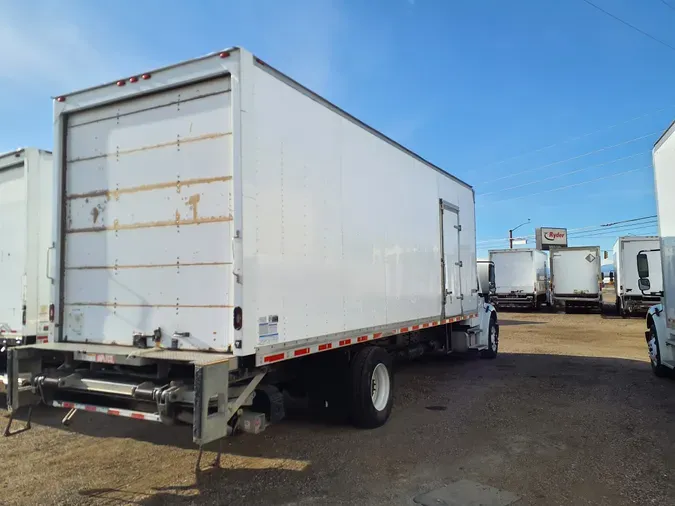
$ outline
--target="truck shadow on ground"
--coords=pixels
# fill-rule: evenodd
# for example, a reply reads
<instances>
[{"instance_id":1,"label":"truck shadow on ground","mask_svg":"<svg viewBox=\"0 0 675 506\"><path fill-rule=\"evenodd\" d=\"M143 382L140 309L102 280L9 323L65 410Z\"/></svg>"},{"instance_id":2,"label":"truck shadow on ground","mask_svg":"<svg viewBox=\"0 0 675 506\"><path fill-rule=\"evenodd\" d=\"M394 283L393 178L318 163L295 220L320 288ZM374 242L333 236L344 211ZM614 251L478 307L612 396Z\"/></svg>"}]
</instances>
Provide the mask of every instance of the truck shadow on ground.
<instances>
[{"instance_id":1,"label":"truck shadow on ground","mask_svg":"<svg viewBox=\"0 0 675 506\"><path fill-rule=\"evenodd\" d=\"M204 457L203 468L187 483L160 478L147 487L139 485L138 476L123 486L104 488L81 488L76 492L83 501L101 504L183 505L207 502L213 504L275 504L286 501L308 499L308 495L319 494L315 502L321 502L328 490L347 480L351 469L374 464L370 460L378 450L387 452L385 441L396 440L400 450L419 457L408 457L410 467L423 466L428 456L415 453L414 447L424 443L410 433L411 429L423 419L432 449L434 438L443 435L449 445L460 448L474 443L448 431L459 412L480 426L483 415L481 400L489 397L492 409L510 416L539 416L532 438L537 439L536 427L550 427L557 424L555 409L572 410L571 421L581 423L589 414L575 405L580 402L587 406L597 402L600 406L590 430L602 441L608 426L625 429L625 438L635 438L633 421L622 418L616 410L630 409L636 420L644 418L646 424L669 423L675 415L675 380L654 378L647 362L624 359L535 354L501 354L496 361L475 358L431 357L400 364L397 369L397 396L393 417L385 427L369 431L319 422L301 409L258 436L244 435L228 439L223 446L224 455L243 459L241 467L209 468L212 453ZM183 457L174 466L186 468L197 454L187 426L159 427L153 424L84 413L74 419L72 428L63 429L59 421L66 411L43 408L37 408L32 422L99 438L119 437L170 447L175 456L175 449L191 451L178 453ZM129 456L129 467L137 468L141 462L147 456L136 453ZM107 456L97 453L87 472L93 472ZM655 438L650 431L641 431L641 439ZM214 452L218 446L211 444L206 449ZM0 406L5 402L4 395L0 394ZM184 475L190 475L191 469L183 469ZM125 480L116 477L115 484ZM430 410L430 406L444 408ZM336 470L335 463L343 463Z\"/></svg>"}]
</instances>

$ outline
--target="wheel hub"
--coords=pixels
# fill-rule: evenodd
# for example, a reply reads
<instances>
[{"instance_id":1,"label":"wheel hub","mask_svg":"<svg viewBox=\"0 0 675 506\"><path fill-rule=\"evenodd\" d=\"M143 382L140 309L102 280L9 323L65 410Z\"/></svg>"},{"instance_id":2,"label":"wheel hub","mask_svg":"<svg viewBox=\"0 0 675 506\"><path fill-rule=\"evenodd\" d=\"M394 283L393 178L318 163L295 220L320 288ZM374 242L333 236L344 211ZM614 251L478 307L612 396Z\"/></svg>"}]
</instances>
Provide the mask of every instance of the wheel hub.
<instances>
[{"instance_id":1,"label":"wheel hub","mask_svg":"<svg viewBox=\"0 0 675 506\"><path fill-rule=\"evenodd\" d=\"M374 369L371 378L371 400L376 410L383 411L386 407L389 400L391 384L389 374L387 368L383 363L378 363Z\"/></svg>"}]
</instances>

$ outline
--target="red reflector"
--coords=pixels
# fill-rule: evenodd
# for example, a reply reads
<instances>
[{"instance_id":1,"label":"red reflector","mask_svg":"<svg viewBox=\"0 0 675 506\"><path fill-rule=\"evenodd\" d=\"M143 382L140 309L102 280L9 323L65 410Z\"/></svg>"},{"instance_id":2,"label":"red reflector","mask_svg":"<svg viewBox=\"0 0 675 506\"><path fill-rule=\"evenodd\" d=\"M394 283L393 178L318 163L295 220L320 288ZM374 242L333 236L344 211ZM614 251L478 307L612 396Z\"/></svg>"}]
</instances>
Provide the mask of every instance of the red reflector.
<instances>
[{"instance_id":1,"label":"red reflector","mask_svg":"<svg viewBox=\"0 0 675 506\"><path fill-rule=\"evenodd\" d=\"M54 304L50 304L49 307L49 320L50 322L54 322L55 316L55 308Z\"/></svg>"},{"instance_id":2,"label":"red reflector","mask_svg":"<svg viewBox=\"0 0 675 506\"><path fill-rule=\"evenodd\" d=\"M119 87L123 86L127 83L123 80L118 80L120 81L117 81L116 85Z\"/></svg>"},{"instance_id":3,"label":"red reflector","mask_svg":"<svg viewBox=\"0 0 675 506\"><path fill-rule=\"evenodd\" d=\"M373 336L374 339L378 339L378 338L382 337L382 333L375 333Z\"/></svg>"},{"instance_id":4,"label":"red reflector","mask_svg":"<svg viewBox=\"0 0 675 506\"><path fill-rule=\"evenodd\" d=\"M332 344L331 343L327 343L325 344L319 345L318 350L320 351L324 351L332 348Z\"/></svg>"},{"instance_id":5,"label":"red reflector","mask_svg":"<svg viewBox=\"0 0 675 506\"><path fill-rule=\"evenodd\" d=\"M138 81L138 77L132 76L134 77L130 77L129 80L130 83L134 83Z\"/></svg>"},{"instance_id":6,"label":"red reflector","mask_svg":"<svg viewBox=\"0 0 675 506\"><path fill-rule=\"evenodd\" d=\"M267 356L263 359L265 363L269 363L277 361L282 360L285 358L285 353L278 353L278 354Z\"/></svg>"},{"instance_id":7,"label":"red reflector","mask_svg":"<svg viewBox=\"0 0 675 506\"><path fill-rule=\"evenodd\" d=\"M219 52L219 57L222 58L226 58L230 56L230 52L221 52L220 54Z\"/></svg>"},{"instance_id":8,"label":"red reflector","mask_svg":"<svg viewBox=\"0 0 675 506\"><path fill-rule=\"evenodd\" d=\"M107 412L107 414L117 416L121 415L120 414L120 412L118 410L110 409Z\"/></svg>"},{"instance_id":9,"label":"red reflector","mask_svg":"<svg viewBox=\"0 0 675 506\"><path fill-rule=\"evenodd\" d=\"M408 327L404 327L400 329L400 332L408 332L409 328L408 330Z\"/></svg>"},{"instance_id":10,"label":"red reflector","mask_svg":"<svg viewBox=\"0 0 675 506\"><path fill-rule=\"evenodd\" d=\"M48 341L48 336L37 336L37 341L41 343L47 343Z\"/></svg>"},{"instance_id":11,"label":"red reflector","mask_svg":"<svg viewBox=\"0 0 675 506\"><path fill-rule=\"evenodd\" d=\"M90 412L94 412L96 411L96 407L87 405L86 407L85 405L85 410Z\"/></svg>"},{"instance_id":12,"label":"red reflector","mask_svg":"<svg viewBox=\"0 0 675 506\"><path fill-rule=\"evenodd\" d=\"M141 420L145 419L144 415L140 413L131 413L131 418L137 419L141 419Z\"/></svg>"},{"instance_id":13,"label":"red reflector","mask_svg":"<svg viewBox=\"0 0 675 506\"><path fill-rule=\"evenodd\" d=\"M340 346L343 346L351 344L351 339L346 339L344 340L340 340L339 343Z\"/></svg>"},{"instance_id":14,"label":"red reflector","mask_svg":"<svg viewBox=\"0 0 675 506\"><path fill-rule=\"evenodd\" d=\"M151 74L147 73L145 74L144 74L140 77L144 80L147 80L151 78Z\"/></svg>"},{"instance_id":15,"label":"red reflector","mask_svg":"<svg viewBox=\"0 0 675 506\"><path fill-rule=\"evenodd\" d=\"M56 100L58 102L65 102L65 97L61 96L62 97L57 97Z\"/></svg>"},{"instance_id":16,"label":"red reflector","mask_svg":"<svg viewBox=\"0 0 675 506\"><path fill-rule=\"evenodd\" d=\"M294 356L299 356L309 354L310 350L309 348L305 348L296 350L295 349Z\"/></svg>"},{"instance_id":17,"label":"red reflector","mask_svg":"<svg viewBox=\"0 0 675 506\"><path fill-rule=\"evenodd\" d=\"M261 65L266 65L265 62L258 58L255 58L255 61Z\"/></svg>"},{"instance_id":18,"label":"red reflector","mask_svg":"<svg viewBox=\"0 0 675 506\"><path fill-rule=\"evenodd\" d=\"M367 336L361 336L357 338L357 342L363 342L367 340L368 339Z\"/></svg>"},{"instance_id":19,"label":"red reflector","mask_svg":"<svg viewBox=\"0 0 675 506\"><path fill-rule=\"evenodd\" d=\"M74 408L74 404L72 403L67 402L63 402L62 405L65 408L70 409Z\"/></svg>"}]
</instances>

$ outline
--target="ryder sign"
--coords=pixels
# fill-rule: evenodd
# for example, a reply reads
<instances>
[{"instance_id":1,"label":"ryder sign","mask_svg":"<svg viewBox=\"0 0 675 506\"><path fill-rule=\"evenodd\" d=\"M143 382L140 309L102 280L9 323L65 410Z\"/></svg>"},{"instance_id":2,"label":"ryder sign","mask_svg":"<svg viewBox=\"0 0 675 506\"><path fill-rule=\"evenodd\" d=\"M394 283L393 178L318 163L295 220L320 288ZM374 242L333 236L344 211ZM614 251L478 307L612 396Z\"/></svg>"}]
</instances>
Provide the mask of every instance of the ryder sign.
<instances>
[{"instance_id":1,"label":"ryder sign","mask_svg":"<svg viewBox=\"0 0 675 506\"><path fill-rule=\"evenodd\" d=\"M567 229L561 228L536 228L536 243L537 249L544 250L559 248L567 246Z\"/></svg>"}]
</instances>

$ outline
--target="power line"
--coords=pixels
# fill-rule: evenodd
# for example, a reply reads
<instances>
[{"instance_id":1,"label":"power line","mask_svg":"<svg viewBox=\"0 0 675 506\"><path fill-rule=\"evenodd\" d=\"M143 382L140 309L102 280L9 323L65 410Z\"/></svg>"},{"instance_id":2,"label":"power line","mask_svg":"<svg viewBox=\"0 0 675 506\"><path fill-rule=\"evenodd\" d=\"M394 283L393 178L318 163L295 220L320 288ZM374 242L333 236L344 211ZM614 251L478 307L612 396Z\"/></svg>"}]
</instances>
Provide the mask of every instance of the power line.
<instances>
[{"instance_id":1,"label":"power line","mask_svg":"<svg viewBox=\"0 0 675 506\"><path fill-rule=\"evenodd\" d=\"M609 126L605 127L577 136L558 142L539 148L506 158L498 161L492 162L476 170L482 170L514 160L532 154L538 153L557 146L567 144L596 134L606 130L610 130L617 127L658 113L671 108L675 105L671 105L631 118Z\"/></svg>"},{"instance_id":2,"label":"power line","mask_svg":"<svg viewBox=\"0 0 675 506\"><path fill-rule=\"evenodd\" d=\"M669 7L670 9L675 10L675 7L670 4L664 0L660 0L663 4Z\"/></svg>"},{"instance_id":3,"label":"power line","mask_svg":"<svg viewBox=\"0 0 675 506\"><path fill-rule=\"evenodd\" d=\"M639 153L597 164L578 169L561 174L556 175L514 186L483 193L476 194L479 196L485 196L520 188L547 181L561 178L570 175L588 170L592 168L595 168L607 165L620 161L630 159L642 155L650 153L650 151L644 151Z\"/></svg>"},{"instance_id":4,"label":"power line","mask_svg":"<svg viewBox=\"0 0 675 506\"><path fill-rule=\"evenodd\" d=\"M642 34L656 42L670 49L675 51L675 47L664 41L655 37L643 30L633 25L611 13L605 10L589 0L582 0L586 3L590 5L605 14L625 25Z\"/></svg>"},{"instance_id":5,"label":"power line","mask_svg":"<svg viewBox=\"0 0 675 506\"><path fill-rule=\"evenodd\" d=\"M585 231L574 233L568 233L568 238L576 238L587 237L599 234L611 234L621 230L628 229L637 229L657 226L659 222L655 221L645 222L637 224L636 223L619 226L609 229L604 229L602 230L598 229L590 231Z\"/></svg>"},{"instance_id":6,"label":"power line","mask_svg":"<svg viewBox=\"0 0 675 506\"><path fill-rule=\"evenodd\" d=\"M490 204L494 204L499 203L517 200L538 195L571 188L619 176L646 169L644 168L651 168L651 164L646 166L611 174L593 179L551 189L510 198L490 202Z\"/></svg>"},{"instance_id":7,"label":"power line","mask_svg":"<svg viewBox=\"0 0 675 506\"><path fill-rule=\"evenodd\" d=\"M641 217L595 225L588 226L572 229L568 229L568 233L583 233L592 232L596 230L600 230L612 228L619 224L632 223L639 221L653 220L658 217L655 215ZM477 241L477 244L492 242L508 241L510 239L506 237L504 238L496 238L479 241ZM529 235L527 236L521 236L521 238L534 238L536 235Z\"/></svg>"},{"instance_id":8,"label":"power line","mask_svg":"<svg viewBox=\"0 0 675 506\"><path fill-rule=\"evenodd\" d=\"M607 146L565 159L521 171L496 178L493 178L489 181L481 184L490 184L497 181L513 177L545 168L557 165L581 158L631 143L654 135L661 134L661 131L657 131L651 133L627 140L617 144Z\"/></svg>"},{"instance_id":9,"label":"power line","mask_svg":"<svg viewBox=\"0 0 675 506\"><path fill-rule=\"evenodd\" d=\"M608 232L583 235L572 237L569 239L579 239L597 237L618 237L625 233L629 231L633 233L641 230L645 230L652 229L658 227L658 223L653 223L653 224L637 226L629 227L625 229L618 231L618 233L612 233Z\"/></svg>"}]
</instances>

